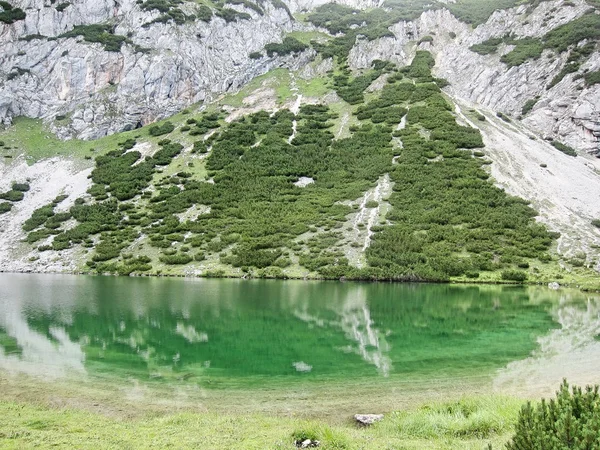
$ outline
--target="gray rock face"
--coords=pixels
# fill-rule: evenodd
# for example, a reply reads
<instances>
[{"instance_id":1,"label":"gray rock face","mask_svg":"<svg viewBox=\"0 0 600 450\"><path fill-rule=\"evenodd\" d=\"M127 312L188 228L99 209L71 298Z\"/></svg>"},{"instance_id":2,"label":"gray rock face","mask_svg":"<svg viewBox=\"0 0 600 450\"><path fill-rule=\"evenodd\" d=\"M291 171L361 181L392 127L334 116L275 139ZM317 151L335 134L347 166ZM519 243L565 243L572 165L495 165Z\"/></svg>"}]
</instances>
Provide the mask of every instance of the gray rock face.
<instances>
[{"instance_id":1,"label":"gray rock face","mask_svg":"<svg viewBox=\"0 0 600 450\"><path fill-rule=\"evenodd\" d=\"M582 79L576 79L577 73L568 74L561 82L548 90L547 85L561 70L566 60L566 53L558 57L547 50L539 60L530 61L520 66L511 68L500 62L500 57L512 49L504 44L496 55L480 55L469 50L472 45L483 42L491 37L501 37L510 32L520 37L539 37L556 27L569 22L589 11L589 5L583 0L572 2L575 6L567 6L561 1L542 2L536 9L529 13L526 6L495 12L486 23L479 26L474 30L454 17L448 10L429 11L413 22L398 23L390 28L396 38L384 38L373 41L359 40L351 52L349 60L352 67L357 68L368 67L374 59L388 59L405 65L410 60L417 49L429 50L436 56L436 73L450 82L449 92L454 96L515 117L519 116L525 103L539 95L539 100L534 109L524 119L525 124L542 134L559 140L581 150L596 153L600 151L600 84L586 88ZM595 52L578 72L600 70L600 53ZM433 36L433 43L415 44L419 39L427 35Z\"/></svg>"},{"instance_id":2,"label":"gray rock face","mask_svg":"<svg viewBox=\"0 0 600 450\"><path fill-rule=\"evenodd\" d=\"M55 129L61 138L75 135L85 140L128 129L172 115L188 105L208 99L223 92L237 89L254 77L277 67L297 68L305 64L310 52L298 57L249 59L249 54L263 49L266 43L281 41L283 35L295 26L285 9L275 8L265 1L265 14L261 15L251 10L244 11L252 16L252 20L239 20L228 23L216 17L209 23L198 21L181 25L157 23L147 27L140 27L158 16L158 11L144 11L132 0L117 4L110 0L93 1L85 0L76 1L61 13L53 6L44 6L44 2L20 0L13 3L27 12L27 20L0 27L0 44L3 49L0 59L0 122L9 123L12 117L20 115L51 120L58 115L67 115L66 124ZM106 23L108 21L116 22L116 34L129 35L134 45L124 44L120 52L107 52L100 43L82 42L82 38L36 39L25 41L19 39L31 35L58 36L80 24ZM17 76L7 76L18 70L22 73Z\"/></svg>"},{"instance_id":3,"label":"gray rock face","mask_svg":"<svg viewBox=\"0 0 600 450\"><path fill-rule=\"evenodd\" d=\"M198 21L181 25L158 23L141 27L159 16L159 11L143 11L135 0L75 0L61 12L45 0L14 0L13 5L26 10L26 20L0 26L0 122L7 124L17 115L41 118L50 123L58 116L66 116L52 128L62 138L75 137L91 139L140 126L171 115L192 104L210 100L222 93L236 90L253 78L277 67L302 68L314 54L308 51L299 56L250 58L250 53L262 50L267 43L280 42L286 32L307 28L293 20L285 10L264 1L265 15L238 5L227 5L251 15L251 19L228 22L216 17L209 23ZM582 80L571 73L550 90L545 86L562 69L566 56L556 57L548 52L539 59L511 68L500 62L500 56L511 49L503 45L498 54L482 56L468 50L471 45L511 32L518 36L539 36L586 13L590 6L583 0L567 2L555 0L543 2L532 12L524 6L494 13L487 22L473 30L445 10L428 11L415 21L398 23L390 28L395 36L371 41L359 38L349 57L350 66L357 68L368 67L374 59L388 59L403 64L408 63L418 47L416 43L422 36L433 35L433 43L423 43L419 47L432 51L436 57L438 75L450 80L449 94L518 117L526 101L539 96L539 101L523 121L544 136L553 138L585 151L598 152L600 131L600 84L586 89ZM81 38L19 40L28 36L39 35L55 38L79 25L113 23L116 33L128 37L132 43L123 45L120 52L107 52L101 44L84 42ZM286 0L291 12L309 10L330 0ZM380 6L381 0L341 0L343 4L359 8ZM600 55L596 52L578 72L600 70ZM190 2L180 6L189 15L198 7Z\"/></svg>"}]
</instances>

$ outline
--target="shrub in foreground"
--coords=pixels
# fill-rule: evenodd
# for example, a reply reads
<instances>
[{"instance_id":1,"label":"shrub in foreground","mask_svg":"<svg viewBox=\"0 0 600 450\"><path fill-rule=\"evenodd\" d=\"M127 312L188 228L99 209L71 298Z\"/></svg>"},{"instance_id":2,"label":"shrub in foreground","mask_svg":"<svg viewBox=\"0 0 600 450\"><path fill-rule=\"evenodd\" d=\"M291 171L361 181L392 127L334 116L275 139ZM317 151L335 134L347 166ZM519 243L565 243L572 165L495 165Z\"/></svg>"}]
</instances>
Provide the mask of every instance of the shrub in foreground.
<instances>
[{"instance_id":1,"label":"shrub in foreground","mask_svg":"<svg viewBox=\"0 0 600 450\"><path fill-rule=\"evenodd\" d=\"M558 391L555 399L548 401L543 400L535 407L529 402L521 408L515 430L515 434L507 446L507 450L545 449L549 450L560 449L570 449L579 450L600 448L600 398L598 385L594 387L588 386L584 390L575 386L570 390L566 379Z\"/></svg>"}]
</instances>

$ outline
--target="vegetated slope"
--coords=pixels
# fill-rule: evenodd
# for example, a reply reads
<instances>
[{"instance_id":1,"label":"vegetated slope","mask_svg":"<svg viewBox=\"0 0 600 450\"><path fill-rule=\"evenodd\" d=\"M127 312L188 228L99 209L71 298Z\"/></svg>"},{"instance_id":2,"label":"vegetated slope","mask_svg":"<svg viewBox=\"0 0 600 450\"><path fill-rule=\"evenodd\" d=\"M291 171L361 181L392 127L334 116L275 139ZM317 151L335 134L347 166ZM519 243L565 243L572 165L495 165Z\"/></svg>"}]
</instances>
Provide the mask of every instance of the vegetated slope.
<instances>
[{"instance_id":1,"label":"vegetated slope","mask_svg":"<svg viewBox=\"0 0 600 450\"><path fill-rule=\"evenodd\" d=\"M420 48L431 51L436 57L436 73L450 81L452 94L523 121L530 127L545 136L590 153L598 153L598 135L600 86L596 81L600 63L597 34L599 15L597 3L578 0L573 2L550 1L497 11L484 23L473 29L446 10L427 11L414 21L407 23L402 22L388 28L392 35L376 39L360 38L349 54L349 61L352 68L368 67L374 59L390 60L403 64L413 56L416 42Z\"/></svg>"},{"instance_id":2,"label":"vegetated slope","mask_svg":"<svg viewBox=\"0 0 600 450\"><path fill-rule=\"evenodd\" d=\"M157 138L156 151L143 157L135 138L124 139L116 149L96 158L87 195L78 199L66 213L57 214L60 198L41 207L23 225L28 243L38 247L34 254L53 253L81 247L90 249L85 270L125 274L173 272L210 276L239 275L277 277L306 275L331 278L415 280L444 280L459 277L522 281L544 266L555 267L548 253L554 236L534 221L535 212L522 200L510 197L492 185L479 150L484 144L477 129L459 125L438 85L446 84L430 75L434 62L429 52L418 52L411 65L403 68L381 61L359 76L342 64L331 74L329 83L339 96L359 105L354 108L344 101L302 105L296 114L285 108L273 113L260 111L226 122L219 109L191 115L177 131L170 121L148 128L147 133ZM359 268L349 263L343 249L354 244L347 239L348 219L354 208L346 203L360 197L387 173L395 191L388 200L392 210L375 225L369 222L370 244L366 250L366 266ZM356 118L345 138L333 139L340 104ZM383 77L387 81L380 92L363 93L370 81ZM179 135L192 145L185 146L175 140ZM300 178L313 180L309 185L298 185Z\"/></svg>"},{"instance_id":3,"label":"vegetated slope","mask_svg":"<svg viewBox=\"0 0 600 450\"><path fill-rule=\"evenodd\" d=\"M515 39L568 22L595 4L592 0L568 2L535 0L523 1L459 0L453 3L419 0L393 0L382 3L369 0L344 0L348 6L326 4L313 11L322 1L257 2L252 0L233 0L225 2L206 2L159 0L120 3L83 1L52 4L14 0L3 7L0 37L4 50L0 59L0 118L6 125L19 115L43 119L62 138L75 136L88 139L138 127L166 117L198 101L210 101L220 94L234 90L255 77L277 67L301 68L314 53L307 47L308 41L299 43L285 34L293 30L327 29L336 36L323 48L323 42L313 46L324 54L348 54L357 43L370 42L375 48L383 38L390 52L401 55L408 40L442 49L452 42L465 49L490 37L498 38L513 32ZM538 95L540 73L536 70L535 83L513 94L507 106L524 104ZM445 57L453 68L474 60L453 48ZM554 136L576 131L561 120L562 129L543 129ZM439 14L449 10L452 14L439 23L427 25L432 13ZM542 67L541 72L552 78L561 68ZM591 108L586 104L577 120L587 120ZM590 70L586 83L593 81L594 67L582 66L581 71ZM451 82L464 94L465 88L458 77ZM488 81L482 89L504 92ZM544 21L537 20L539 10L546 13ZM577 126L594 131L587 122ZM445 62L438 61L440 70L446 70ZM398 30L406 30L407 36L399 35ZM571 96L576 85L567 88ZM307 13L294 18L291 13ZM507 11L502 8L520 6ZM389 59L381 55L373 59ZM477 77L465 76L470 81Z\"/></svg>"},{"instance_id":4,"label":"vegetated slope","mask_svg":"<svg viewBox=\"0 0 600 450\"><path fill-rule=\"evenodd\" d=\"M294 65L308 57L315 60L293 73L280 69L250 83L243 92L188 109L167 121L90 144L71 145L70 154L87 158L68 170L91 168L90 181L49 194L40 176L15 172L23 146L39 157L48 155L35 124L27 134L17 125L6 133L5 156L17 159L6 168L1 220L10 237L0 250L0 261L11 270L75 270L62 261L74 257L79 270L103 273L161 273L215 276L312 277L411 280L547 280L568 276L572 267L596 266L592 210L563 210L577 215L577 228L585 243L580 246L572 236L573 227L558 214L548 214L552 188L539 194L516 188L520 173L499 179L509 192L524 195L528 200L513 199L492 185L479 128L483 128L485 141L505 167L497 146L503 136L512 136L507 124L494 135L460 113L457 124L454 105L441 91L449 82L433 76L434 57L418 48L432 48L444 65L438 43L458 38L421 33L447 20L467 40L467 27L441 8L423 13L424 4L396 2L384 16L378 9L359 12L340 5L326 5L309 14L308 21L337 34L336 38L316 31L296 32L248 57L253 60L287 53ZM568 257L560 268L548 253L557 234L535 223L535 212L527 205L532 199L551 228L568 236L560 241L559 253ZM22 182L32 177L30 193L10 192L11 182ZM599 189L595 174L581 184L592 193ZM515 14L501 11L491 15L488 25L504 14ZM401 64L372 59L376 53ZM450 86L447 91L460 97L460 89ZM564 208L568 199L563 195L556 204ZM580 4L569 18L580 17ZM540 151L557 152L546 145ZM531 13L534 18L545 2ZM481 122L481 113L471 113ZM574 192L567 185L562 192Z\"/></svg>"}]
</instances>

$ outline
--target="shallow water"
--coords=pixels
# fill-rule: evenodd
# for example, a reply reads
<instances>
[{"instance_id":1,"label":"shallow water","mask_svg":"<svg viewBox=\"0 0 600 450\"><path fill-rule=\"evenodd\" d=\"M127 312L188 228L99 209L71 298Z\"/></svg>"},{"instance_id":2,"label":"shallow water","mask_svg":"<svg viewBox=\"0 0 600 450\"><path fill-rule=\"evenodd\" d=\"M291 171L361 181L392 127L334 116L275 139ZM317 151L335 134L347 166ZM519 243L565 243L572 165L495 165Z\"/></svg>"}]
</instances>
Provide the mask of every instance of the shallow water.
<instances>
[{"instance_id":1,"label":"shallow water","mask_svg":"<svg viewBox=\"0 0 600 450\"><path fill-rule=\"evenodd\" d=\"M539 287L373 284L326 282L94 277L84 276L0 274L0 371L41 376L46 380L66 377L150 385L198 386L211 392L265 388L288 388L301 385L392 386L426 390L443 383L446 387L476 379L498 380L496 384L516 386L536 372L530 368L550 354L573 354L576 344L564 345L565 336L576 336L580 328L587 338L578 340L587 345L595 345L598 323L597 299L574 291L552 291ZM555 369L554 378L561 379L560 369ZM572 319L565 325L565 310Z\"/></svg>"}]
</instances>

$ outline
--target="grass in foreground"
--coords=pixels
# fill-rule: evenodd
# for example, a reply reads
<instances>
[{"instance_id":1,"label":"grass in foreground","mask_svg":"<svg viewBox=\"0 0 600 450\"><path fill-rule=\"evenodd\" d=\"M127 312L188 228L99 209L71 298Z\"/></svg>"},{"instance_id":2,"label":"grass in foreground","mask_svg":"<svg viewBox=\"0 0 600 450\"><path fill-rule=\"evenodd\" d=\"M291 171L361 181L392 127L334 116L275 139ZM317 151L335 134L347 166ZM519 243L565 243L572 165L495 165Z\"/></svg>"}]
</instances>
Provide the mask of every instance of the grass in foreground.
<instances>
[{"instance_id":1,"label":"grass in foreground","mask_svg":"<svg viewBox=\"0 0 600 450\"><path fill-rule=\"evenodd\" d=\"M369 428L358 428L350 422L342 425L330 426L322 422L258 415L219 415L212 413L184 413L144 416L140 418L125 418L72 409L56 409L38 405L0 401L0 413L4 420L0 428L0 448L46 448L59 446L65 448L162 448L245 449L293 449L295 439L308 438L320 440L323 449L480 449L489 443L499 448L508 440L522 401L501 397L476 397L453 402L425 405L415 411L392 413L381 422Z\"/></svg>"}]
</instances>

